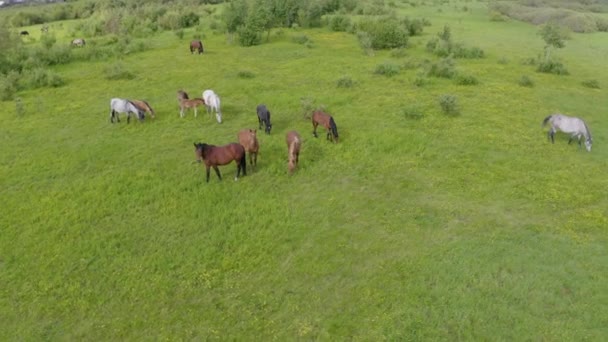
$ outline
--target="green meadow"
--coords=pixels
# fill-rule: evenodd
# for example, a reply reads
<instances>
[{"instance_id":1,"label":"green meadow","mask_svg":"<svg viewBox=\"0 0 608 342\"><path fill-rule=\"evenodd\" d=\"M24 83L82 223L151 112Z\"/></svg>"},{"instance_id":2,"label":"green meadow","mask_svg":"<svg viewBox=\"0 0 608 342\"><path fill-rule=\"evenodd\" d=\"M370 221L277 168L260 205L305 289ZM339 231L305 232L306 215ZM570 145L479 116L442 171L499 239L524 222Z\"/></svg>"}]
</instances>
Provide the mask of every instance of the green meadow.
<instances>
[{"instance_id":1,"label":"green meadow","mask_svg":"<svg viewBox=\"0 0 608 342\"><path fill-rule=\"evenodd\" d=\"M542 53L544 45L537 26L512 20L492 21L485 2L425 2L412 6L403 1L393 5L398 17L426 18L431 23L400 52L388 50L363 51L354 33L332 31L327 27L273 29L261 45L245 47L209 27L186 29L182 38L168 30L141 40L147 49L108 60L81 60L50 68L65 80L64 86L20 90L13 99L0 102L0 340L23 341L60 340L278 340L368 341L391 340L606 340L608 336L608 121L608 72L608 33L571 33L562 48L553 52L569 70L569 75L542 74L524 62ZM259 127L255 109L262 102L272 111L272 134L258 130L260 149L257 168L235 182L236 164L221 166L222 182L213 174L206 184L204 166L195 162L194 142L222 145L236 140L239 129ZM441 59L424 48L447 24L455 41L484 50L483 59L454 59L456 72L474 77L479 83L461 86L453 79L421 75L425 66ZM540 123L547 115L558 112L584 118L594 138L592 152L581 149L560 132L552 145ZM220 95L224 122L220 125L203 110L180 119L176 95L179 88L198 98L208 88ZM146 99L156 111L156 118L110 124L108 103L112 97ZM323 108L334 116L341 139L337 145L326 140L323 128L314 139L306 108ZM288 176L285 133L296 129L304 139L297 171ZM69 31L79 20L50 23L59 45L70 45ZM445 114L439 102L444 94L456 99L458 114ZM40 25L22 27L33 34L23 42L32 48L40 43ZM202 55L190 54L188 43L200 34L206 49ZM108 80L108 67L130 71L133 79ZM398 67L394 76L375 73L380 64ZM524 75L534 86L521 86ZM85 54L90 44L73 52ZM600 87L583 86L593 79Z\"/></svg>"}]
</instances>

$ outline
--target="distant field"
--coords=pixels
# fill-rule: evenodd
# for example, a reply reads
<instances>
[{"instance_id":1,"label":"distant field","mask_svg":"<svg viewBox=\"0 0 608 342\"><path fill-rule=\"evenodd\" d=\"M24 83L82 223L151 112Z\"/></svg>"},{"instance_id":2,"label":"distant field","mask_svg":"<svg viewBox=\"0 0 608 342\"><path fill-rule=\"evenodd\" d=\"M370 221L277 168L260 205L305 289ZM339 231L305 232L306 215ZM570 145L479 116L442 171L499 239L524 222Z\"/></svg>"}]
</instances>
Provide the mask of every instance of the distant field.
<instances>
[{"instance_id":1,"label":"distant field","mask_svg":"<svg viewBox=\"0 0 608 342\"><path fill-rule=\"evenodd\" d=\"M523 61L541 53L544 45L535 26L514 21L491 21L484 2L426 3L414 7L397 1L397 15L428 19L433 24L411 40L403 57L386 50L365 55L353 34L325 29L274 29L268 42L248 49L228 42L227 35L204 31L205 54L191 56L187 45L196 32L187 29L182 40L169 31L147 39L149 49L117 60L78 62L52 68L67 81L63 87L20 91L15 99L0 104L0 340L605 340L608 336L608 196L608 121L607 33L574 34L556 53L571 73L567 77L538 73ZM257 169L235 183L235 164L221 167L223 182L213 174L206 184L203 167L195 162L193 142L223 144L234 141L240 128L257 128L256 105L264 102L272 113L273 133L258 132L261 148ZM478 85L457 85L454 80L427 76L423 85L416 86L423 64L439 60L424 47L447 24L455 41L484 49L485 59L456 59L456 71L476 77ZM553 112L583 117L593 133L593 149L589 154L560 133L550 145L540 121ZM180 88L196 97L210 87L221 96L224 124L218 124L203 111L180 119L175 93ZM158 113L154 121L109 123L109 100L113 97L146 99ZM339 145L312 136L312 126L302 113L302 97L333 114L341 136ZM296 129L304 139L298 171L288 177L285 132ZM107 67L119 63L137 76L131 80L106 80ZM460 115L444 115L438 101L445 93L457 97ZM66 32L75 21L52 24L60 45L72 40ZM383 62L400 66L398 75L390 77L373 73ZM313 42L310 48L292 40L304 34ZM532 79L534 87L520 86L522 75ZM348 77L352 87L337 87L337 81ZM581 85L595 79L599 89ZM39 33L39 25L25 28Z\"/></svg>"}]
</instances>

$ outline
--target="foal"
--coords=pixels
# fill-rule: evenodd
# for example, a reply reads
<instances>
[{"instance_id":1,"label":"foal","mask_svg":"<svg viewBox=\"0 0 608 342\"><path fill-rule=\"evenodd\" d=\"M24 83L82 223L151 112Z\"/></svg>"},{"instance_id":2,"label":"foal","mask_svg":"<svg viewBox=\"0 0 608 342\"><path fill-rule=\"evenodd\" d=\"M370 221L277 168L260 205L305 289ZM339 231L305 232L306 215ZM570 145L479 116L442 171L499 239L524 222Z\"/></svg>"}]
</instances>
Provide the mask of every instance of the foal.
<instances>
[{"instance_id":1,"label":"foal","mask_svg":"<svg viewBox=\"0 0 608 342\"><path fill-rule=\"evenodd\" d=\"M288 148L288 169L290 174L292 174L296 167L298 163L299 159L299 154L301 146L301 137L297 131L289 131L286 136L286 141Z\"/></svg>"},{"instance_id":2,"label":"foal","mask_svg":"<svg viewBox=\"0 0 608 342\"><path fill-rule=\"evenodd\" d=\"M180 99L180 117L184 117L185 116L184 109L189 109L194 108L195 117L197 117L197 107L205 105L205 101L201 98L195 98L191 99Z\"/></svg>"},{"instance_id":3,"label":"foal","mask_svg":"<svg viewBox=\"0 0 608 342\"><path fill-rule=\"evenodd\" d=\"M151 118L155 119L155 113L151 106L150 107L149 103L143 100L131 100L131 101L139 110L147 113L150 114Z\"/></svg>"},{"instance_id":4,"label":"foal","mask_svg":"<svg viewBox=\"0 0 608 342\"><path fill-rule=\"evenodd\" d=\"M244 129L238 132L238 137L239 143L244 147L245 151L249 153L249 160L250 164L254 169L257 165L257 156L259 149L259 144L257 138L257 131L253 129Z\"/></svg>"}]
</instances>

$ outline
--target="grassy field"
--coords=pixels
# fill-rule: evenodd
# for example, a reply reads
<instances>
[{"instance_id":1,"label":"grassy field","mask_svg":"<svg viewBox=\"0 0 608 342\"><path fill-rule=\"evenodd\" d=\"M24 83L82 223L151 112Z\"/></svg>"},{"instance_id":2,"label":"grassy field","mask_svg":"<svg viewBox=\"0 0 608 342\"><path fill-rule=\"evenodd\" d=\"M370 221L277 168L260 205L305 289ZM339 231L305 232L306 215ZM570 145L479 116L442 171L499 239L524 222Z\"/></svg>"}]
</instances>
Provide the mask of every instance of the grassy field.
<instances>
[{"instance_id":1,"label":"grassy field","mask_svg":"<svg viewBox=\"0 0 608 342\"><path fill-rule=\"evenodd\" d=\"M567 76L541 74L521 61L541 53L544 44L535 27L524 23L490 21L483 2L462 3L398 8L399 15L428 18L432 24L421 37L412 37L405 57L392 57L388 50L364 55L354 35L320 29L275 31L264 45L246 48L228 43L227 36L204 31L205 55L190 55L187 44L194 32L186 31L183 41L171 32L149 38L149 50L114 61L73 63L53 69L68 81L65 86L19 92L20 101L0 101L0 340L604 340L608 338L607 159L608 74L604 72L608 53L608 34L574 34L557 53L571 73ZM258 126L254 107L264 102L272 112L273 134L259 134L261 149L256 170L234 183L235 164L220 168L225 180L205 182L203 168L195 162L193 142L220 144L235 141L239 129ZM425 51L425 44L445 25L450 25L455 40L484 49L485 59L455 61L458 71L477 77L479 85L461 86L448 79L430 78L422 88L413 85L421 68L404 68L394 77L373 74L378 64L415 65L438 58ZM556 111L585 118L593 134L594 148L589 154L561 135L550 145L541 119ZM211 87L221 96L224 121L221 125L206 115L179 117L175 93L180 87L194 96ZM145 98L158 112L154 121L109 124L109 98ZM335 117L342 141L335 145L314 136L300 104L303 97L323 106ZM285 132L297 129L304 139L298 172L288 177ZM119 62L138 76L134 80L106 81L104 68ZM457 96L461 115L443 115L438 100L443 93ZM308 35L313 48L292 42L292 37ZM337 88L337 81L347 76L355 82L351 88ZM536 86L524 88L517 83L526 74ZM596 79L602 88L590 89L580 83ZM58 44L70 42L58 32Z\"/></svg>"}]
</instances>

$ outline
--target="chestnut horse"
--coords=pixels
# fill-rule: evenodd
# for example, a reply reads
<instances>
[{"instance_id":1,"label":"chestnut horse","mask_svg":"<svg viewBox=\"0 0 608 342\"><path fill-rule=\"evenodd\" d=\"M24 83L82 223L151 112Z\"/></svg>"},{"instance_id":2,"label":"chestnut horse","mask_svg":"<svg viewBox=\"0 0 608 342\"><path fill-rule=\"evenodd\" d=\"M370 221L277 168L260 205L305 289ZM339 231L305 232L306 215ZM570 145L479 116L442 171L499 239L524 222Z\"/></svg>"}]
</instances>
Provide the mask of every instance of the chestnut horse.
<instances>
[{"instance_id":1,"label":"chestnut horse","mask_svg":"<svg viewBox=\"0 0 608 342\"><path fill-rule=\"evenodd\" d=\"M194 143L196 156L198 162L204 161L206 168L206 181L209 182L210 172L210 168L213 167L219 179L222 179L218 166L226 165L234 160L237 164L237 172L235 177L235 181L238 180L241 170L243 171L243 176L246 176L246 155L244 147L237 143L232 143L222 146L216 146L203 143Z\"/></svg>"},{"instance_id":2,"label":"chestnut horse","mask_svg":"<svg viewBox=\"0 0 608 342\"><path fill-rule=\"evenodd\" d=\"M130 100L138 109L149 114L150 114L151 118L155 119L155 113L151 106L150 106L148 102L141 100Z\"/></svg>"},{"instance_id":3,"label":"chestnut horse","mask_svg":"<svg viewBox=\"0 0 608 342\"><path fill-rule=\"evenodd\" d=\"M203 45L201 41L199 40L192 40L190 44L190 51L192 55L196 50L199 54L203 53Z\"/></svg>"},{"instance_id":4,"label":"chestnut horse","mask_svg":"<svg viewBox=\"0 0 608 342\"><path fill-rule=\"evenodd\" d=\"M323 125L327 131L327 139L337 143L339 140L337 127L334 120L332 116L328 114L321 111L315 111L312 115L313 133L314 137L318 137L316 130L319 124Z\"/></svg>"},{"instance_id":5,"label":"chestnut horse","mask_svg":"<svg viewBox=\"0 0 608 342\"><path fill-rule=\"evenodd\" d=\"M288 169L290 174L292 174L298 164L301 145L301 137L297 131L289 131L286 136L286 141L288 148Z\"/></svg>"},{"instance_id":6,"label":"chestnut horse","mask_svg":"<svg viewBox=\"0 0 608 342\"><path fill-rule=\"evenodd\" d=\"M254 169L257 165L257 156L259 149L259 144L257 138L257 131L253 129L244 129L238 132L238 138L239 142L245 149L245 151L249 153L249 160L250 164Z\"/></svg>"},{"instance_id":7,"label":"chestnut horse","mask_svg":"<svg viewBox=\"0 0 608 342\"><path fill-rule=\"evenodd\" d=\"M197 107L205 105L205 101L201 98L195 98L191 99L181 99L180 102L180 117L184 118L185 112L184 114L184 109L189 109L194 108L195 117L197 117Z\"/></svg>"}]
</instances>

